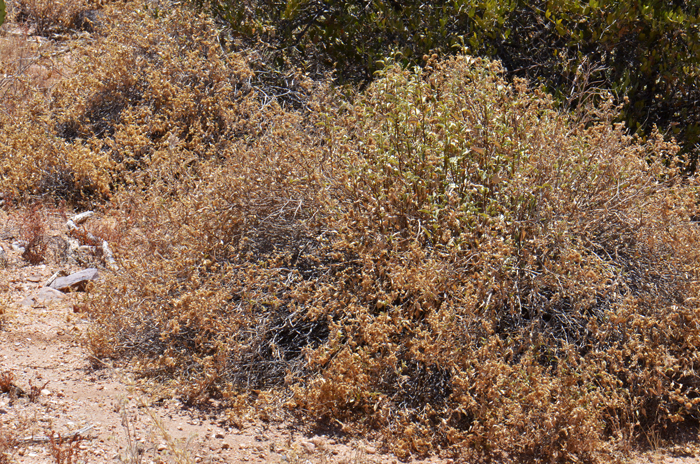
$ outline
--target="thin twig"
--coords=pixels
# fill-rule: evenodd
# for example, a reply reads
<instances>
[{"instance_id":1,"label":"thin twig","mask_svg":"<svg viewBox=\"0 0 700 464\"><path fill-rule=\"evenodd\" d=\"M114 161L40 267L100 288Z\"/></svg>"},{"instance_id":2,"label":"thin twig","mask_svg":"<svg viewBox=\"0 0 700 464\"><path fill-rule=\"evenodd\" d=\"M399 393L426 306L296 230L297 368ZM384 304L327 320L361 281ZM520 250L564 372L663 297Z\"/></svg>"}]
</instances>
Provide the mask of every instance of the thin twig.
<instances>
[{"instance_id":1,"label":"thin twig","mask_svg":"<svg viewBox=\"0 0 700 464\"><path fill-rule=\"evenodd\" d=\"M80 429L80 430L62 435L56 434L53 438L46 436L36 436L26 437L19 440L20 443L25 444L30 444L47 443L53 441L61 441L81 435L93 428L92 424Z\"/></svg>"}]
</instances>

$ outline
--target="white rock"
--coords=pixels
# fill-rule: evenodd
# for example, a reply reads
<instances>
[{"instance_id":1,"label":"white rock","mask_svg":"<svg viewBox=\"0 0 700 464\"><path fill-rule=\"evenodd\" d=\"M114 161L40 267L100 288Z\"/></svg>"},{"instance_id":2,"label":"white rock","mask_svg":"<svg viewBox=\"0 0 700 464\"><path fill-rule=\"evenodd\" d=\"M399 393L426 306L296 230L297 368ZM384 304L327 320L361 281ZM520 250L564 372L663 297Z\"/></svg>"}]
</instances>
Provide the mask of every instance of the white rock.
<instances>
[{"instance_id":1,"label":"white rock","mask_svg":"<svg viewBox=\"0 0 700 464\"><path fill-rule=\"evenodd\" d=\"M95 268L90 268L70 275L66 277L60 277L56 279L51 283L50 287L64 292L72 290L73 291L84 291L89 281L96 280L99 278L99 271Z\"/></svg>"},{"instance_id":2,"label":"white rock","mask_svg":"<svg viewBox=\"0 0 700 464\"><path fill-rule=\"evenodd\" d=\"M80 213L72 217L71 220L76 224L81 224L94 215L94 211L85 211L87 212Z\"/></svg>"}]
</instances>

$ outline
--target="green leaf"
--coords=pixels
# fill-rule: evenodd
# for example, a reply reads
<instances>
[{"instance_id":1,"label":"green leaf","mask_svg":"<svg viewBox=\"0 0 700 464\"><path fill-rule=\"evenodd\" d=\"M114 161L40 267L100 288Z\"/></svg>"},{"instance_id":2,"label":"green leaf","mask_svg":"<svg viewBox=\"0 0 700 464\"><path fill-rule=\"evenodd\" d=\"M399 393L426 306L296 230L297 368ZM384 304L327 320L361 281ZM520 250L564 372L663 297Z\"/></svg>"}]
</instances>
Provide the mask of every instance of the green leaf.
<instances>
[{"instance_id":1,"label":"green leaf","mask_svg":"<svg viewBox=\"0 0 700 464\"><path fill-rule=\"evenodd\" d=\"M285 11L282 16L282 18L287 20L294 19L300 7L301 2L297 0L291 0L286 3Z\"/></svg>"},{"instance_id":2,"label":"green leaf","mask_svg":"<svg viewBox=\"0 0 700 464\"><path fill-rule=\"evenodd\" d=\"M4 22L6 15L6 9L4 0L0 0L0 24L1 26Z\"/></svg>"}]
</instances>

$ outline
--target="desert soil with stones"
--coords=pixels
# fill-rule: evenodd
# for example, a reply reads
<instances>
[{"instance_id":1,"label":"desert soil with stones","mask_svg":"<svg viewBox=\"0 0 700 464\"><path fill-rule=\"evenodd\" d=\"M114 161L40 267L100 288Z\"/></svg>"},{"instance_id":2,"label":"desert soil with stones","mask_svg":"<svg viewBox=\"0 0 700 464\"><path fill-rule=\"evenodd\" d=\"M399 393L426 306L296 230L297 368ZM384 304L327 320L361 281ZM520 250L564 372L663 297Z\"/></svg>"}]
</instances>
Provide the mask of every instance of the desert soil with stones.
<instances>
[{"instance_id":1,"label":"desert soil with stones","mask_svg":"<svg viewBox=\"0 0 700 464\"><path fill-rule=\"evenodd\" d=\"M12 441L8 457L11 463L168 463L172 462L331 463L399 463L395 456L382 452L381 444L367 440L325 435L295 422L273 423L251 420L236 428L227 422L215 403L207 410L186 408L177 398L155 399L133 376L128 366L115 366L92 357L82 341L90 326L87 314L81 312L83 292L61 292L46 289L46 285L56 273L70 274L88 267L89 256L73 255L68 251L70 239L66 225L66 213L43 212L47 246L45 262L31 266L22 256L19 220L28 213L0 211L0 246L3 252L0 273L0 301L5 311L0 336L0 435ZM634 458L635 463L700 464L692 448L658 451ZM433 457L411 462L448 463L453 461Z\"/></svg>"}]
</instances>

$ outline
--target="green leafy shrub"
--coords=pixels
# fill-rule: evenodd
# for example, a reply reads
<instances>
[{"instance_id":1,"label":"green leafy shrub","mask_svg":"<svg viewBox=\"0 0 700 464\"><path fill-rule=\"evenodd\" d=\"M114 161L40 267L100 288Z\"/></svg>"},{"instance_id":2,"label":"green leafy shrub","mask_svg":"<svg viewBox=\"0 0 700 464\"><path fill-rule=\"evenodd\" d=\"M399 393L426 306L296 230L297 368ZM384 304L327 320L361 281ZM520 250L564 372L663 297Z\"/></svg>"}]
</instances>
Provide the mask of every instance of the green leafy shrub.
<instances>
[{"instance_id":1,"label":"green leafy shrub","mask_svg":"<svg viewBox=\"0 0 700 464\"><path fill-rule=\"evenodd\" d=\"M291 59L300 62L311 72L318 72L319 66L335 68L341 81L370 81L384 58L399 53L404 64L422 64L424 56L434 52L453 53L467 47L469 53L501 60L509 76L525 77L538 84L544 84L560 102L576 105L599 90L613 90L621 100L627 95L628 100L619 117L634 131L650 134L655 124L682 141L683 153L690 153L698 141L698 66L700 62L700 39L698 28L700 5L697 1L675 2L626 0L581 2L572 0L562 2L497 0L427 2L423 0L397 1L390 0L356 1L314 0L233 2L225 0L194 0L195 4L208 8L240 35L260 37L279 48L278 60ZM690 154L687 159L694 165L697 154Z\"/></svg>"}]
</instances>

